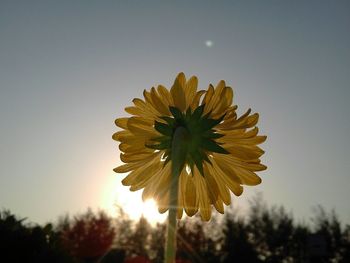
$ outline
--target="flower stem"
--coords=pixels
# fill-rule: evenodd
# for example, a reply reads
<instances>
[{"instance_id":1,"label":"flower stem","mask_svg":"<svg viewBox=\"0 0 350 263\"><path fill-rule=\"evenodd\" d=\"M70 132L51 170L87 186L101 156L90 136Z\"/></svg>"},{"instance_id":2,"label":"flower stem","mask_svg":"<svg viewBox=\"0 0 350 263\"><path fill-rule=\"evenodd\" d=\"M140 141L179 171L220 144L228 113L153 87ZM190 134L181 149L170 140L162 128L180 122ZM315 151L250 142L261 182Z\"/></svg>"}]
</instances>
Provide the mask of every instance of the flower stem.
<instances>
[{"instance_id":1,"label":"flower stem","mask_svg":"<svg viewBox=\"0 0 350 263\"><path fill-rule=\"evenodd\" d=\"M186 142L188 131L183 127L177 127L173 135L171 158L172 163L171 172L171 180L169 200L169 208L168 221L166 242L165 253L165 263L175 263L176 253L176 218L178 202L178 184L181 171L184 165L186 154L187 143Z\"/></svg>"}]
</instances>

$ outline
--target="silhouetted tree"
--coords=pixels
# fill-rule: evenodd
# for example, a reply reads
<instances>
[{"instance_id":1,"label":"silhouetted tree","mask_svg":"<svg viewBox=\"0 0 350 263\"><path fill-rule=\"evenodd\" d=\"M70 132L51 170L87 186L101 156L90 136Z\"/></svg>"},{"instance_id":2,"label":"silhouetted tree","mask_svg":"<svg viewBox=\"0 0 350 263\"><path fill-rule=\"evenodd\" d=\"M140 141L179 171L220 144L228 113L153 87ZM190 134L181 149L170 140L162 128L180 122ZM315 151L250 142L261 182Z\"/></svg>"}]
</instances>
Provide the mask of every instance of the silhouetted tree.
<instances>
[{"instance_id":1,"label":"silhouetted tree","mask_svg":"<svg viewBox=\"0 0 350 263\"><path fill-rule=\"evenodd\" d=\"M342 250L344 247L344 241L342 235L341 225L336 214L334 210L329 213L326 212L323 207L319 205L315 210L315 215L313 219L314 225L315 230L314 231L315 235L324 242L325 249L324 253L314 253L309 255L312 262L320 261L331 262L339 262L342 258L342 254L345 254Z\"/></svg>"},{"instance_id":2,"label":"silhouetted tree","mask_svg":"<svg viewBox=\"0 0 350 263\"><path fill-rule=\"evenodd\" d=\"M130 256L131 246L130 242L131 236L133 232L133 226L134 222L129 217L123 210L121 207L119 207L117 215L115 219L114 220L115 229L117 234L117 238L114 240L113 247L120 249L125 251L126 255L126 256Z\"/></svg>"},{"instance_id":3,"label":"silhouetted tree","mask_svg":"<svg viewBox=\"0 0 350 263\"><path fill-rule=\"evenodd\" d=\"M248 215L244 217L238 217L232 207L228 208L224 216L217 217L214 215L209 223L201 221L199 217L185 218L178 222L177 251L177 262L186 263L271 262L303 262L307 263L320 262L335 262L344 263L350 262L350 225L343 228L335 212L328 213L321 206L317 207L312 224L295 224L292 215L282 207L268 207L259 195L253 199ZM144 217L135 223L121 210L119 216L113 221L102 212L96 215L90 211L71 220L67 216L61 219L57 227L53 228L51 224L40 226L29 226L24 224L24 219L19 220L9 212L5 211L0 213L0 262L69 262L73 263L86 262L115 263L149 261L153 263L163 263L166 224L159 224L152 228ZM107 255L106 253L111 246L113 248ZM114 239L116 232L118 237Z\"/></svg>"},{"instance_id":4,"label":"silhouetted tree","mask_svg":"<svg viewBox=\"0 0 350 263\"><path fill-rule=\"evenodd\" d=\"M75 217L73 221L69 225L65 225L62 230L61 237L64 247L78 260L82 262L97 262L110 248L113 242L115 235L115 231L112 225L112 221L105 213L101 211L96 215L89 209L85 214Z\"/></svg>"},{"instance_id":5,"label":"silhouetted tree","mask_svg":"<svg viewBox=\"0 0 350 263\"><path fill-rule=\"evenodd\" d=\"M178 224L177 257L178 261L195 263L200 262L212 263L217 262L315 262L315 259L334 262L348 262L349 254L350 226L343 232L336 216L319 216L319 223L315 224L314 231L311 231L309 226L304 224L295 225L292 215L282 207L267 207L260 195L252 201L250 213L244 218L240 218L234 215L231 207L219 221L214 215L210 223L203 222L196 217L182 219ZM143 227L148 225L143 218L129 234L129 238L132 240L133 248L126 252L133 255L147 255L152 262L159 263L163 260L165 233L166 225L158 224L155 228ZM314 257L314 240L319 240L319 231L327 233L331 245L330 249L334 250L328 258ZM138 235L134 235L137 228ZM149 243L148 247L145 243Z\"/></svg>"},{"instance_id":6,"label":"silhouetted tree","mask_svg":"<svg viewBox=\"0 0 350 263\"><path fill-rule=\"evenodd\" d=\"M308 253L307 248L307 244L308 236L310 235L310 231L308 227L304 225L299 224L294 227L293 235L291 239L291 243L290 252L289 256L295 261L293 262L306 262L307 255Z\"/></svg>"},{"instance_id":7,"label":"silhouetted tree","mask_svg":"<svg viewBox=\"0 0 350 263\"><path fill-rule=\"evenodd\" d=\"M215 212L214 211L211 219L208 223L204 224L201 225L203 225L203 229L205 236L205 240L204 249L202 253L202 257L204 258L207 263L215 263L219 262L222 258L222 251L224 240L224 230L222 218L222 215L219 214Z\"/></svg>"},{"instance_id":8,"label":"silhouetted tree","mask_svg":"<svg viewBox=\"0 0 350 263\"><path fill-rule=\"evenodd\" d=\"M199 217L200 216L196 216L192 218L187 218L182 220L178 222L177 233L177 258L182 259L187 259L191 262L206 262L203 256L207 250L206 243L206 238L203 227L203 224Z\"/></svg>"},{"instance_id":9,"label":"silhouetted tree","mask_svg":"<svg viewBox=\"0 0 350 263\"><path fill-rule=\"evenodd\" d=\"M157 223L155 227L151 230L150 248L150 252L149 254L151 259L153 263L162 263L164 260L164 249L165 239L166 225L164 224Z\"/></svg>"},{"instance_id":10,"label":"silhouetted tree","mask_svg":"<svg viewBox=\"0 0 350 263\"><path fill-rule=\"evenodd\" d=\"M125 259L125 251L121 249L112 249L101 259L101 263L123 263Z\"/></svg>"},{"instance_id":11,"label":"silhouetted tree","mask_svg":"<svg viewBox=\"0 0 350 263\"><path fill-rule=\"evenodd\" d=\"M294 230L293 219L291 215L286 213L284 207L273 207L269 210L260 195L257 195L251 202L251 207L247 223L248 227L247 231L249 232L253 244L259 255L259 258L267 262L281 262L285 261L287 262L291 260L291 255L295 249L295 245L293 241Z\"/></svg>"},{"instance_id":12,"label":"silhouetted tree","mask_svg":"<svg viewBox=\"0 0 350 263\"><path fill-rule=\"evenodd\" d=\"M73 258L68 255L62 247L60 242L59 235L53 231L52 225L48 224L43 227L38 226L30 227L23 224L26 219L18 219L8 211L0 212L0 262L35 262L39 263L44 262L51 262L55 263L64 262L73 262Z\"/></svg>"},{"instance_id":13,"label":"silhouetted tree","mask_svg":"<svg viewBox=\"0 0 350 263\"><path fill-rule=\"evenodd\" d=\"M130 246L131 255L134 256L139 256L143 257L147 259L149 258L150 243L151 235L151 227L147 220L143 217L142 216L136 224L134 230L131 235L129 240Z\"/></svg>"},{"instance_id":14,"label":"silhouetted tree","mask_svg":"<svg viewBox=\"0 0 350 263\"><path fill-rule=\"evenodd\" d=\"M278 208L274 207L271 209L263 213L263 222L265 234L265 238L269 252L269 254L265 261L270 262L279 262L288 261L291 251L293 244L292 240L294 228L293 223L293 219L290 215L286 213L283 207Z\"/></svg>"},{"instance_id":15,"label":"silhouetted tree","mask_svg":"<svg viewBox=\"0 0 350 263\"><path fill-rule=\"evenodd\" d=\"M224 240L222 250L223 253L222 262L226 263L235 262L260 262L257 251L255 250L254 246L250 241L249 232L244 221L240 219L236 219L230 214L225 217L224 226Z\"/></svg>"},{"instance_id":16,"label":"silhouetted tree","mask_svg":"<svg viewBox=\"0 0 350 263\"><path fill-rule=\"evenodd\" d=\"M342 242L341 253L342 257L340 261L340 262L344 263L346 262L350 262L350 225L347 225L343 233L342 238Z\"/></svg>"}]
</instances>

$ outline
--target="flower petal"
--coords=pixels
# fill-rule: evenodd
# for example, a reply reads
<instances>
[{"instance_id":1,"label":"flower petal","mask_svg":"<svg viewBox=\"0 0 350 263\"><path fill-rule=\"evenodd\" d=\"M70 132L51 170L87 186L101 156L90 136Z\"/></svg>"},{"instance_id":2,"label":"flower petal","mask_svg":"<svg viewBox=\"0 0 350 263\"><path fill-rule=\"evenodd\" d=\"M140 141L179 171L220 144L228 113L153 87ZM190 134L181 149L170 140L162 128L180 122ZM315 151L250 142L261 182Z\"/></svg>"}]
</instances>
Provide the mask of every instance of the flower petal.
<instances>
[{"instance_id":1,"label":"flower petal","mask_svg":"<svg viewBox=\"0 0 350 263\"><path fill-rule=\"evenodd\" d=\"M197 193L199 201L200 214L203 221L209 221L211 216L211 208L210 201L208 196L207 187L205 180L200 174L198 170L195 169L194 175L194 179L196 186Z\"/></svg>"},{"instance_id":2,"label":"flower petal","mask_svg":"<svg viewBox=\"0 0 350 263\"><path fill-rule=\"evenodd\" d=\"M205 104L205 109L204 107L203 115L204 115L210 112L211 110L212 109L208 107L208 106L210 102L210 100L211 100L214 93L214 88L210 83L208 90L206 92L202 102L202 105Z\"/></svg>"},{"instance_id":3,"label":"flower petal","mask_svg":"<svg viewBox=\"0 0 350 263\"><path fill-rule=\"evenodd\" d=\"M128 118L119 118L115 120L115 122L116 126L117 126L123 129L127 129L127 124Z\"/></svg>"},{"instance_id":4,"label":"flower petal","mask_svg":"<svg viewBox=\"0 0 350 263\"><path fill-rule=\"evenodd\" d=\"M187 81L185 88L186 105L185 109L187 110L191 105L191 102L192 104L194 97L195 99L198 84L198 80L197 77L193 76Z\"/></svg>"},{"instance_id":5,"label":"flower petal","mask_svg":"<svg viewBox=\"0 0 350 263\"><path fill-rule=\"evenodd\" d=\"M201 98L203 95L203 94L207 93L203 90L201 90L197 92L194 97L190 105L192 111L193 111L199 106L199 102Z\"/></svg>"},{"instance_id":6,"label":"flower petal","mask_svg":"<svg viewBox=\"0 0 350 263\"><path fill-rule=\"evenodd\" d=\"M123 163L128 163L133 162L144 161L146 164L149 159L153 159L155 155L153 152L140 152L138 153L127 153L125 154L121 153L120 156L121 161L125 162ZM157 153L156 155L158 155Z\"/></svg>"},{"instance_id":7,"label":"flower petal","mask_svg":"<svg viewBox=\"0 0 350 263\"><path fill-rule=\"evenodd\" d=\"M188 175L185 180L186 180L186 187L184 199L185 211L188 216L193 216L198 210L198 198L197 194L196 187L193 177L190 175Z\"/></svg>"},{"instance_id":8,"label":"flower petal","mask_svg":"<svg viewBox=\"0 0 350 263\"><path fill-rule=\"evenodd\" d=\"M161 178L170 176L170 165L169 163L159 171L153 175L152 179L151 180L148 185L146 185L144 189L142 194L142 198L144 201L148 199L153 198L156 200L157 200L158 188L158 186L161 180Z\"/></svg>"},{"instance_id":9,"label":"flower petal","mask_svg":"<svg viewBox=\"0 0 350 263\"><path fill-rule=\"evenodd\" d=\"M222 160L212 158L211 160L213 164L213 168L222 181L224 181L227 186L231 191L233 193L237 196L241 195L243 191L243 187L239 184L241 184L241 180L234 172L230 167L225 165L225 163L219 161L221 161Z\"/></svg>"},{"instance_id":10,"label":"flower petal","mask_svg":"<svg viewBox=\"0 0 350 263\"><path fill-rule=\"evenodd\" d=\"M229 205L231 202L231 197L229 192L224 181L221 177L212 166L213 165L207 165L209 174L216 180L218 186L220 197L226 205Z\"/></svg>"},{"instance_id":11,"label":"flower petal","mask_svg":"<svg viewBox=\"0 0 350 263\"><path fill-rule=\"evenodd\" d=\"M166 106L166 104L164 104L162 100L158 95L154 87L153 86L150 93L152 101L154 107L160 114L160 115L164 116L168 116L170 115L169 106Z\"/></svg>"},{"instance_id":12,"label":"flower petal","mask_svg":"<svg viewBox=\"0 0 350 263\"><path fill-rule=\"evenodd\" d=\"M171 95L169 91L163 86L162 85L158 85L157 90L161 98L165 100L166 105L171 106L175 106Z\"/></svg>"},{"instance_id":13,"label":"flower petal","mask_svg":"<svg viewBox=\"0 0 350 263\"><path fill-rule=\"evenodd\" d=\"M185 82L186 82L185 77L183 73L180 73L175 80L175 81L170 91L171 94L174 102L174 106L180 110L181 111L185 111L186 109L186 98L184 90Z\"/></svg>"},{"instance_id":14,"label":"flower petal","mask_svg":"<svg viewBox=\"0 0 350 263\"><path fill-rule=\"evenodd\" d=\"M113 169L114 172L119 173L125 173L136 169L140 167L144 166L144 162L143 161L139 161L141 162L128 163L117 167Z\"/></svg>"},{"instance_id":15,"label":"flower petal","mask_svg":"<svg viewBox=\"0 0 350 263\"><path fill-rule=\"evenodd\" d=\"M220 101L223 97L223 92L225 87L225 83L222 79L217 85L214 91L212 96L208 102L207 101L208 105L206 107L208 111L208 112L213 111L214 114L215 109L217 109Z\"/></svg>"},{"instance_id":16,"label":"flower petal","mask_svg":"<svg viewBox=\"0 0 350 263\"><path fill-rule=\"evenodd\" d=\"M131 117L130 119L129 117L128 123L127 123L129 131L135 135L135 136L148 137L156 137L158 134L155 130L153 126L153 123L151 123L144 119L139 117Z\"/></svg>"},{"instance_id":17,"label":"flower petal","mask_svg":"<svg viewBox=\"0 0 350 263\"><path fill-rule=\"evenodd\" d=\"M147 166L146 167L144 166L137 169L128 174L129 175L122 180L122 184L126 186L132 186L131 190L134 191L144 188L145 184L150 180L153 175L161 169L161 166L156 158L152 160L151 160Z\"/></svg>"},{"instance_id":18,"label":"flower petal","mask_svg":"<svg viewBox=\"0 0 350 263\"><path fill-rule=\"evenodd\" d=\"M232 88L228 87L225 87L221 95L216 107L213 110L212 117L214 118L218 118L227 113L228 110L232 103L233 97L233 93Z\"/></svg>"},{"instance_id":19,"label":"flower petal","mask_svg":"<svg viewBox=\"0 0 350 263\"><path fill-rule=\"evenodd\" d=\"M181 173L179 178L178 189L178 200L177 217L180 220L183 214L184 204L184 198L183 196L185 192L186 186L186 178L188 175L186 171L186 169L183 169Z\"/></svg>"},{"instance_id":20,"label":"flower petal","mask_svg":"<svg viewBox=\"0 0 350 263\"><path fill-rule=\"evenodd\" d=\"M169 207L169 192L167 192L167 193L160 197L159 198L157 203L158 205L158 209L159 213L163 214L164 213L167 211L168 211Z\"/></svg>"},{"instance_id":21,"label":"flower petal","mask_svg":"<svg viewBox=\"0 0 350 263\"><path fill-rule=\"evenodd\" d=\"M208 196L211 202L211 204L215 204L217 200L219 197L219 188L216 181L213 177L208 168L209 165L206 162L204 165L204 178L206 182Z\"/></svg>"}]
</instances>

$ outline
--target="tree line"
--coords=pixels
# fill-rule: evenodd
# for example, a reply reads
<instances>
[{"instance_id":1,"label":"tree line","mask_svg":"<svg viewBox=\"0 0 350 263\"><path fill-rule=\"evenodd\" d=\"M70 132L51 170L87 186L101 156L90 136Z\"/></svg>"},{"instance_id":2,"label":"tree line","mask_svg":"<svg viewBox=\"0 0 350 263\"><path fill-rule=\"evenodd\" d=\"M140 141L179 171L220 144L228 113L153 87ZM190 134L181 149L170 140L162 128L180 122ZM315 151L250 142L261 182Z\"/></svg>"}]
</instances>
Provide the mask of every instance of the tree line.
<instances>
[{"instance_id":1,"label":"tree line","mask_svg":"<svg viewBox=\"0 0 350 263\"><path fill-rule=\"evenodd\" d=\"M216 216L208 223L204 223L197 217L184 219L178 222L177 262L181 263L198 262L214 263L249 262L350 262L350 225L343 226L334 211L329 212L318 206L310 223L301 223L295 221L292 214L287 212L283 206L277 207L269 207L258 197L251 202L249 212L244 216L238 216L234 208L228 208L225 215ZM144 217L136 222L132 220L120 209L118 217L112 218L102 211L94 212L89 210L83 214L72 217L67 215L59 219L57 223L49 223L43 226L26 223L26 219L19 218L7 210L0 212L0 262L65 262L79 263L87 262L116 263L120 262L133 263L162 262L163 257L166 225L159 223L152 227Z\"/></svg>"}]
</instances>

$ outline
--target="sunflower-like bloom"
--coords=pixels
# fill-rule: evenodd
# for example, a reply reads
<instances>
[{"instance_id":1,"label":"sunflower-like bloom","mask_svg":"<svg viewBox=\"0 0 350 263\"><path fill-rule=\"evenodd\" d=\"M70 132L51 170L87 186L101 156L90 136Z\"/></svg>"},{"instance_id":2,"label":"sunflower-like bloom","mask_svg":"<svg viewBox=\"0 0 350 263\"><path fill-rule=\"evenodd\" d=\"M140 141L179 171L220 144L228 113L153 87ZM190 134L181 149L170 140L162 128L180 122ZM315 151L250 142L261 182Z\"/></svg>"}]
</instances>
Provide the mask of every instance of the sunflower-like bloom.
<instances>
[{"instance_id":1,"label":"sunflower-like bloom","mask_svg":"<svg viewBox=\"0 0 350 263\"><path fill-rule=\"evenodd\" d=\"M219 213L224 213L224 205L229 205L231 201L230 191L237 196L242 195L243 185L253 186L261 183L261 179L256 175L256 171L266 170L266 166L260 163L260 157L265 152L256 145L266 141L266 136L258 136L258 130L256 126L258 119L258 113L252 114L250 109L239 118L236 113L237 106L232 105L233 97L232 88L227 86L224 81L220 81L215 88L211 84L207 90L197 90L198 79L194 76L186 81L185 75L181 72L176 78L170 91L161 85L148 91L144 90L144 100L137 98L133 99L134 106L125 108L126 112L133 116L126 118L118 118L114 123L123 130L114 133L113 139L120 142L119 148L121 152L120 159L125 163L113 170L118 173L130 172L122 181L123 185L130 186L131 191L143 190L142 196L144 200L151 198L155 199L160 213L166 212L169 207L169 190L171 186L172 140L177 127L184 127L187 133L186 137L187 141L183 156L182 168L178 182L178 194L177 217L181 218L184 210L188 216L192 216L199 211L202 219L206 221L210 220L212 205Z\"/></svg>"}]
</instances>

